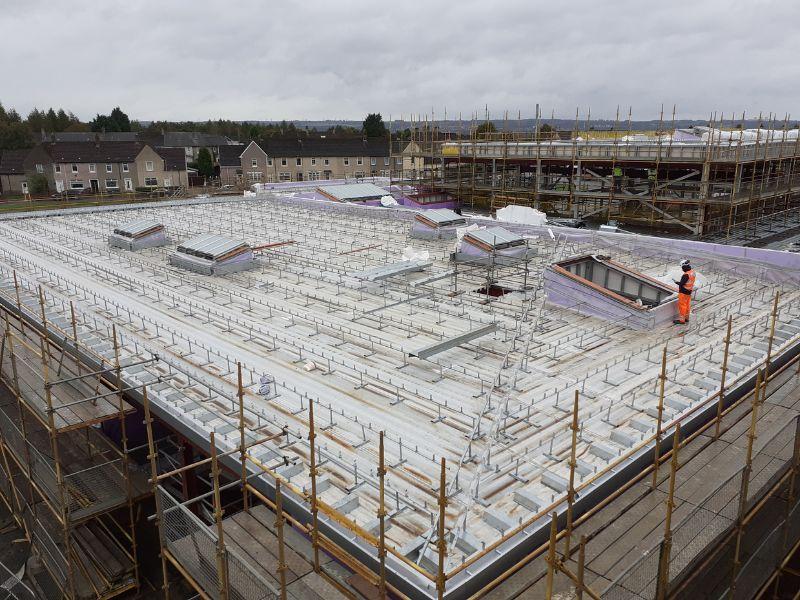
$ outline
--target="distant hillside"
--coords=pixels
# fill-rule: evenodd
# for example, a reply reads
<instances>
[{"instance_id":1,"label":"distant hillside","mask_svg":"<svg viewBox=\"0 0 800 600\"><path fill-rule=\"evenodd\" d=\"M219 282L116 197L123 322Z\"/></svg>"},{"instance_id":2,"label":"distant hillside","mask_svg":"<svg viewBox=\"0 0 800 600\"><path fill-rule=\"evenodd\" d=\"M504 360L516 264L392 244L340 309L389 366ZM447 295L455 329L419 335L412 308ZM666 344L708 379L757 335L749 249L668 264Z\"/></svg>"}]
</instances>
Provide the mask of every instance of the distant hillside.
<instances>
[{"instance_id":1,"label":"distant hillside","mask_svg":"<svg viewBox=\"0 0 800 600\"><path fill-rule=\"evenodd\" d=\"M336 126L353 128L361 131L362 121L329 119L331 120L300 120L292 121L268 120L228 121L244 125L257 125L262 126L286 124L292 123L297 129L313 131L326 131ZM654 120L634 120L630 124L625 120L617 123L617 130L624 131L651 131L659 129L659 125L665 129L672 127L671 120L666 119L661 123L655 118ZM498 131L521 132L532 132L535 128L537 119L527 118L522 120L510 119L505 122L501 119L490 119ZM484 121L455 120L437 121L433 123L441 132L466 133L471 126L479 125ZM539 120L540 125L548 125L558 130L571 131L575 126L575 119L548 118ZM599 131L614 129L615 124L614 120L604 119L593 119L588 124L589 129ZM675 128L688 128L694 126L707 126L709 121L681 119L674 122ZM392 132L401 131L411 127L412 123L407 120L396 120L385 123ZM748 119L743 124L745 128L767 127L769 123L765 120ZM741 124L740 120L726 121L722 124L726 128L733 128ZM587 123L584 119L578 121L578 130L582 131L587 129ZM143 127L148 127L152 121L139 120L138 123ZM189 122L180 123L184 129L191 130ZM773 127L781 127L783 122L773 123ZM797 127L797 122L790 122L790 127ZM201 127L206 122L197 122ZM421 125L416 123L417 128Z\"/></svg>"},{"instance_id":2,"label":"distant hillside","mask_svg":"<svg viewBox=\"0 0 800 600\"><path fill-rule=\"evenodd\" d=\"M352 120L296 120L291 122L299 129L306 129L324 131L332 127L341 126L360 129L363 122ZM527 118L519 120L511 119L505 122L501 119L490 119L498 131L533 131L536 125L536 119ZM437 120L434 124L443 132L466 132L473 125L482 123L466 120ZM547 124L559 130L572 130L575 126L575 119L540 119L540 125ZM659 120L636 120L631 122L630 129L638 131L655 130L659 128ZM588 125L593 130L612 130L615 124L614 120L602 119L592 119ZM707 126L709 121L680 119L675 121L675 128L685 128L696 126ZM407 120L395 120L386 123L392 132L412 127L412 123ZM749 119L744 122L744 128L756 128L761 124L767 127L767 122ZM241 121L241 123L252 123L261 125L280 124L278 119L268 121ZM740 120L729 121L725 120L724 127L734 127L740 124ZM629 128L627 120L621 121L617 125L617 129L624 130ZM578 129L584 131L587 127L586 119L578 121ZM671 120L665 118L661 126L668 129L671 125Z\"/></svg>"}]
</instances>

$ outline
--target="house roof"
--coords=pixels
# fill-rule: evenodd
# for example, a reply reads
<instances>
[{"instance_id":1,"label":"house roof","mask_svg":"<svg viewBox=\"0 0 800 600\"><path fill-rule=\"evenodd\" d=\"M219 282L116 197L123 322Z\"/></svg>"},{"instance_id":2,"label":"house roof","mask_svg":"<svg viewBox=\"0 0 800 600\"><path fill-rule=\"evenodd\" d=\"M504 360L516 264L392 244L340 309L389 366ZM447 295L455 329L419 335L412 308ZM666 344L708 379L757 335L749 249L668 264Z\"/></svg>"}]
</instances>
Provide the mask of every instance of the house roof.
<instances>
[{"instance_id":1,"label":"house roof","mask_svg":"<svg viewBox=\"0 0 800 600\"><path fill-rule=\"evenodd\" d=\"M145 145L138 142L58 142L43 145L55 163L72 163L133 162L141 150Z\"/></svg>"},{"instance_id":2,"label":"house roof","mask_svg":"<svg viewBox=\"0 0 800 600\"><path fill-rule=\"evenodd\" d=\"M260 145L269 157L356 157L360 156L381 157L386 157L390 156L388 138L351 138L319 137L321 138L289 139L267 138Z\"/></svg>"},{"instance_id":3,"label":"house roof","mask_svg":"<svg viewBox=\"0 0 800 600\"><path fill-rule=\"evenodd\" d=\"M138 138L136 132L42 132L42 142L94 142L98 140L108 142L115 141L122 142L120 141L135 142Z\"/></svg>"},{"instance_id":4,"label":"house roof","mask_svg":"<svg viewBox=\"0 0 800 600\"><path fill-rule=\"evenodd\" d=\"M22 150L4 150L0 156L0 174L4 174L8 175L15 174L25 174L24 162L31 151L30 149L24 149Z\"/></svg>"},{"instance_id":5,"label":"house roof","mask_svg":"<svg viewBox=\"0 0 800 600\"><path fill-rule=\"evenodd\" d=\"M244 144L238 144L234 145L227 145L219 147L218 159L220 167L239 167L241 164L241 155L246 147Z\"/></svg>"},{"instance_id":6,"label":"house roof","mask_svg":"<svg viewBox=\"0 0 800 600\"><path fill-rule=\"evenodd\" d=\"M232 143L231 139L222 135L209 134L198 132L181 132L168 132L164 133L161 145L169 147L214 147L227 145Z\"/></svg>"},{"instance_id":7,"label":"house roof","mask_svg":"<svg viewBox=\"0 0 800 600\"><path fill-rule=\"evenodd\" d=\"M183 148L163 147L156 147L155 150L165 161L165 170L170 171L185 171L187 166L186 163L186 156Z\"/></svg>"}]
</instances>

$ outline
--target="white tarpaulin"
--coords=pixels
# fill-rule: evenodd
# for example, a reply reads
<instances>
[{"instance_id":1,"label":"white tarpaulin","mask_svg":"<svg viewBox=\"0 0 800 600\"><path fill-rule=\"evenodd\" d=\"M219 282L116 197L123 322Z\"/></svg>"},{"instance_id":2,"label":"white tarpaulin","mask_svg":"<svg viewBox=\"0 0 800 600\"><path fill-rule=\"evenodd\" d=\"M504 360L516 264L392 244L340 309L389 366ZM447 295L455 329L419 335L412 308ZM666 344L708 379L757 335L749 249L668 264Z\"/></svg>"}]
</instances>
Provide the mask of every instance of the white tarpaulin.
<instances>
[{"instance_id":1,"label":"white tarpaulin","mask_svg":"<svg viewBox=\"0 0 800 600\"><path fill-rule=\"evenodd\" d=\"M524 206L512 205L508 205L496 211L496 217L498 221L530 225L542 226L546 224L546 213L540 211L534 208Z\"/></svg>"},{"instance_id":2,"label":"white tarpaulin","mask_svg":"<svg viewBox=\"0 0 800 600\"><path fill-rule=\"evenodd\" d=\"M427 250L418 251L414 249L410 246L408 246L403 250L402 257L402 261L425 261L429 260L430 255Z\"/></svg>"},{"instance_id":3,"label":"white tarpaulin","mask_svg":"<svg viewBox=\"0 0 800 600\"><path fill-rule=\"evenodd\" d=\"M469 232L481 229L485 229L485 227L481 227L474 223L465 227L457 228L456 231L456 237L455 250L458 251L460 250L461 242L464 235Z\"/></svg>"},{"instance_id":4,"label":"white tarpaulin","mask_svg":"<svg viewBox=\"0 0 800 600\"><path fill-rule=\"evenodd\" d=\"M381 206L388 207L394 207L399 205L397 201L392 195L386 195L380 198L380 202Z\"/></svg>"}]
</instances>

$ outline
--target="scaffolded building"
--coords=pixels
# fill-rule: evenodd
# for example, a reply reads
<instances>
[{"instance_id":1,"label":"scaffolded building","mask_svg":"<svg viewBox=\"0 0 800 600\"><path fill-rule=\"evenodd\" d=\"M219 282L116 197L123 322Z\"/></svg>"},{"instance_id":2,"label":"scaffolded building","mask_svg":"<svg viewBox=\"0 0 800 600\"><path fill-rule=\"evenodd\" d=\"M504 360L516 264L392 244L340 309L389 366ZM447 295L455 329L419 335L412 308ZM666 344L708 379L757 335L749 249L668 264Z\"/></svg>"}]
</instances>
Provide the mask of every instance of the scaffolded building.
<instances>
[{"instance_id":1,"label":"scaffolded building","mask_svg":"<svg viewBox=\"0 0 800 600\"><path fill-rule=\"evenodd\" d=\"M56 348L89 347L76 353L91 372L112 368L127 402L147 408L148 416L181 437L204 457L177 464L151 464L165 572L174 567L209 597L275 597L295 582L265 575L258 546L247 547L246 526L261 546L282 547L280 537L292 530L309 540L313 573L331 556L374 585L413 598L466 598L554 546L553 537L579 547L572 530L634 482L654 472L664 477L672 448L686 441L686 434L710 427L749 398L796 361L800 346L800 256L760 249L533 225L503 225L471 217L462 240L410 237L417 215L409 210L306 200L285 195L151 204L127 210L163 224L177 241L219 231L264 254L252 270L220 274L197 273L169 263L171 247L148 248L134 253L108 247L107 238L119 220L119 211L60 211L17 216L0 221L0 299L27 330L58 325L65 333L51 335ZM701 276L691 323L679 329L654 318L642 325L638 313L670 306L663 283L688 252ZM675 540L674 568L646 566L649 580L678 584L684 566L700 559L705 546ZM211 465L210 490L182 489L175 477ZM559 269L558 299L549 297L547 273ZM597 291L606 310L589 310L589 289ZM163 455L151 434L149 456ZM573 571L567 563L553 560L552 569ZM412 259L401 256L409 243L415 247ZM770 464L785 466L782 450ZM296 575L309 569L298 561Z\"/></svg>"},{"instance_id":2,"label":"scaffolded building","mask_svg":"<svg viewBox=\"0 0 800 600\"><path fill-rule=\"evenodd\" d=\"M119 348L113 335L108 359L100 357L81 335L86 327L77 320L72 303L62 304L68 316L57 316L45 302L42 288L5 277L0 284L0 314L3 330L0 346L0 372L5 390L0 389L0 495L64 598L109 598L140 587L134 511L134 505L150 492L144 476L131 468L125 419L135 410L123 397L127 391L120 381L121 369L136 366L119 362ZM116 443L98 430L109 425L119 434ZM142 359L138 364L150 364L153 359ZM37 325L30 325L29 318L35 317ZM92 355L98 362L86 359Z\"/></svg>"},{"instance_id":3,"label":"scaffolded building","mask_svg":"<svg viewBox=\"0 0 800 600\"><path fill-rule=\"evenodd\" d=\"M403 163L402 172L393 172L393 184L413 186L430 194L448 194L460 200L466 208L493 210L510 204L532 206L553 217L589 219L602 223L613 220L628 227L709 239L745 242L799 222L795 213L800 203L800 140L797 129L789 129L787 121L756 130L705 128L694 133L678 131L663 122L660 131L646 135L629 131L595 132L578 122L565 140L554 133L526 133L444 134L432 126L413 131L410 139L393 139L391 151L398 164Z\"/></svg>"}]
</instances>

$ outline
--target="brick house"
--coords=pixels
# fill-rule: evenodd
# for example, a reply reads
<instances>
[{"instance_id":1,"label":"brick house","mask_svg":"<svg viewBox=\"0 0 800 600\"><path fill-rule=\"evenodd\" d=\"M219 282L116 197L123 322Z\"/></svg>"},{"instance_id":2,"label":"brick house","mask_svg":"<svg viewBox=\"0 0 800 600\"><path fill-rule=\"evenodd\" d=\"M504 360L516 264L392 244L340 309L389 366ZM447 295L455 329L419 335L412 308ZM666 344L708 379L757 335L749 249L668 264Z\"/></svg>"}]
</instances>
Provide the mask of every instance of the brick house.
<instances>
[{"instance_id":1,"label":"brick house","mask_svg":"<svg viewBox=\"0 0 800 600\"><path fill-rule=\"evenodd\" d=\"M181 148L155 148L139 142L57 142L43 145L51 159L50 170L54 183L54 190L58 192L69 190L77 191L89 188L96 193L132 192L137 188L154 188L184 186L188 185L185 155Z\"/></svg>"},{"instance_id":2,"label":"brick house","mask_svg":"<svg viewBox=\"0 0 800 600\"><path fill-rule=\"evenodd\" d=\"M251 183L264 182L269 181L268 157L266 153L256 142L252 141L243 151L240 156L240 163L243 177L246 182Z\"/></svg>"},{"instance_id":3,"label":"brick house","mask_svg":"<svg viewBox=\"0 0 800 600\"><path fill-rule=\"evenodd\" d=\"M245 181L254 182L309 181L377 176L389 177L393 168L388 140L384 138L340 138L319 137L294 140L278 139L271 138L263 142L263 147L255 142L251 142L241 156L240 164ZM401 159L396 166L398 171L402 166ZM262 167L263 160L267 163Z\"/></svg>"},{"instance_id":4,"label":"brick house","mask_svg":"<svg viewBox=\"0 0 800 600\"><path fill-rule=\"evenodd\" d=\"M236 184L243 180L243 172L241 158L246 146L241 144L231 145L220 146L217 163L219 170L219 176L222 184Z\"/></svg>"},{"instance_id":5,"label":"brick house","mask_svg":"<svg viewBox=\"0 0 800 600\"><path fill-rule=\"evenodd\" d=\"M47 178L48 190L54 190L54 184L50 167L51 161L49 156L42 146L39 145L31 149L13 150L2 151L0 155L0 194L24 194L29 193L29 182L31 175L39 173Z\"/></svg>"}]
</instances>

